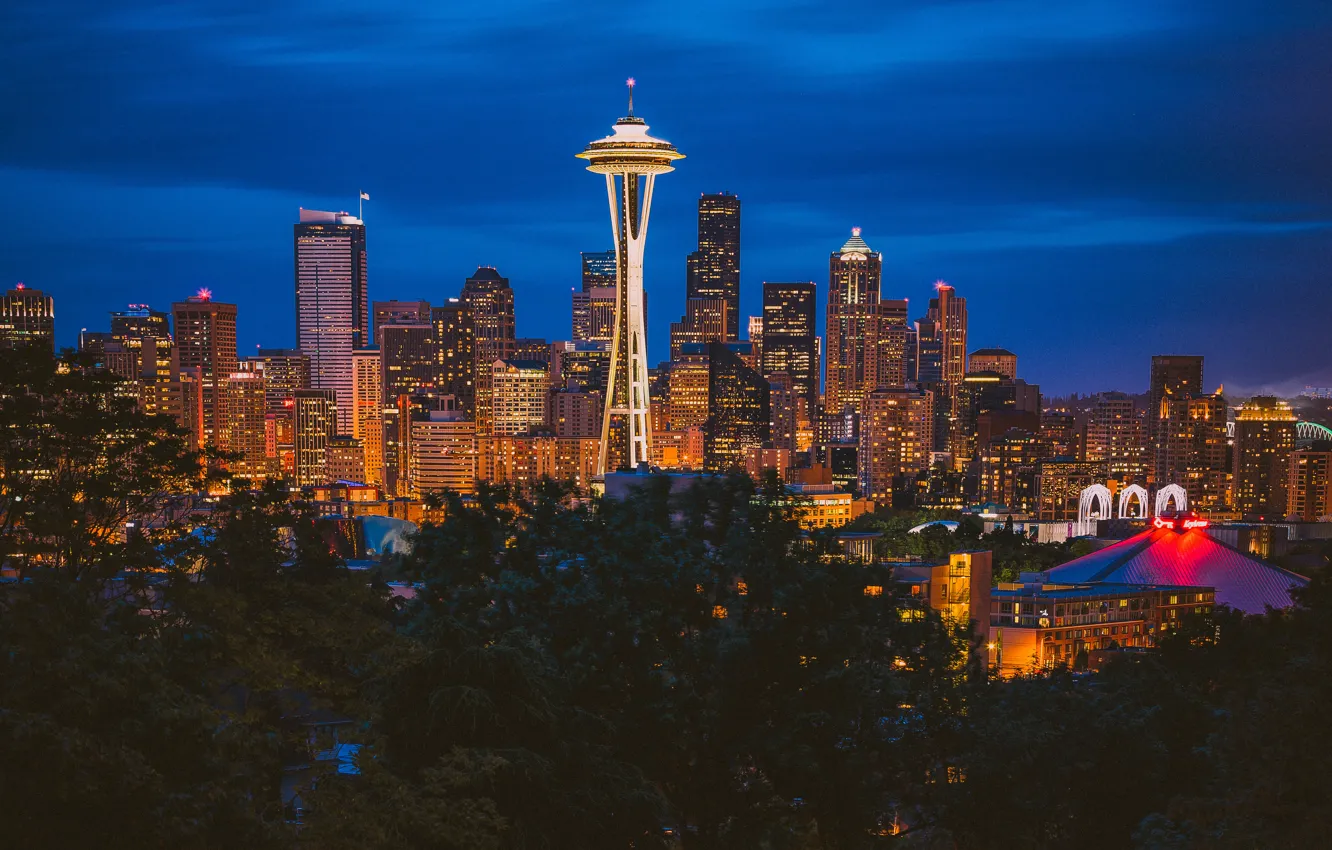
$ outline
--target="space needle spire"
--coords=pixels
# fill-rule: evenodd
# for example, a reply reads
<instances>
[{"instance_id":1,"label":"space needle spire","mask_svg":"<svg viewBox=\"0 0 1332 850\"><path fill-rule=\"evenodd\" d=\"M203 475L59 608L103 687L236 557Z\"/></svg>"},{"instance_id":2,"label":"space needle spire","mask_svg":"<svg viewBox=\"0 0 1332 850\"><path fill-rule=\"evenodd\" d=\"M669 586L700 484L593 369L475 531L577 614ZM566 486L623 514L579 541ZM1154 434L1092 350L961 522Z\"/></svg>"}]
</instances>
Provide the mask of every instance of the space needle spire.
<instances>
[{"instance_id":1,"label":"space needle spire","mask_svg":"<svg viewBox=\"0 0 1332 850\"><path fill-rule=\"evenodd\" d=\"M641 462L650 461L649 390L643 285L643 257L655 177L674 170L673 162L684 157L669 142L649 136L647 123L633 114L633 91L636 81L628 78L629 113L614 124L612 135L591 142L577 157L588 161L587 170L605 175L617 259L616 312L609 374L606 387L597 474L602 475L622 464L634 469Z\"/></svg>"}]
</instances>

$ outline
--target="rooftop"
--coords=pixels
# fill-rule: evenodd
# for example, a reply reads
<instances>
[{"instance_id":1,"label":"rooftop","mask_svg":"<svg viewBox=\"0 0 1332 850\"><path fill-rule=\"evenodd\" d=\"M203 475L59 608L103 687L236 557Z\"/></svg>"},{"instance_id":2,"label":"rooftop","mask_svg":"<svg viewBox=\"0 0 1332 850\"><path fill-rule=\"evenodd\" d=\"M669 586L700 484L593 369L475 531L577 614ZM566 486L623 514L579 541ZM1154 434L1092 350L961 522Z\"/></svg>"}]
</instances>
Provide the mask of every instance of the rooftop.
<instances>
[{"instance_id":1,"label":"rooftop","mask_svg":"<svg viewBox=\"0 0 1332 850\"><path fill-rule=\"evenodd\" d=\"M1175 530L1168 528L1154 528L1050 570L1049 581L1058 584L1107 583L1199 587L1216 588L1216 601L1246 613L1260 614L1268 607L1280 609L1292 605L1291 591L1308 585L1307 578L1264 562L1214 540L1202 529Z\"/></svg>"}]
</instances>

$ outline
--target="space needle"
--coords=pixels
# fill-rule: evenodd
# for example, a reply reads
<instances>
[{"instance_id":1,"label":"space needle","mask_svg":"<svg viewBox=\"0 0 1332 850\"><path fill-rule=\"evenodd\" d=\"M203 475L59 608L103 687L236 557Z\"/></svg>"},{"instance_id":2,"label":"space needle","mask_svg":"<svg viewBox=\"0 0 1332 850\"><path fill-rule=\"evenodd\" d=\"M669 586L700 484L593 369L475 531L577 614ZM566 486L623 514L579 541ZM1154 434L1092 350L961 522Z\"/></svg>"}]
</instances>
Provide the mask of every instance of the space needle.
<instances>
[{"instance_id":1,"label":"space needle","mask_svg":"<svg viewBox=\"0 0 1332 850\"><path fill-rule=\"evenodd\" d=\"M605 175L617 261L616 311L609 375L607 380L597 475L604 475L611 460L622 457L631 470L641 462L650 461L649 393L643 284L643 258L655 177L674 170L673 161L684 158L669 142L649 136L647 124L633 113L634 78L629 78L629 114L615 122L612 135L590 143L577 157L588 161L587 170Z\"/></svg>"}]
</instances>

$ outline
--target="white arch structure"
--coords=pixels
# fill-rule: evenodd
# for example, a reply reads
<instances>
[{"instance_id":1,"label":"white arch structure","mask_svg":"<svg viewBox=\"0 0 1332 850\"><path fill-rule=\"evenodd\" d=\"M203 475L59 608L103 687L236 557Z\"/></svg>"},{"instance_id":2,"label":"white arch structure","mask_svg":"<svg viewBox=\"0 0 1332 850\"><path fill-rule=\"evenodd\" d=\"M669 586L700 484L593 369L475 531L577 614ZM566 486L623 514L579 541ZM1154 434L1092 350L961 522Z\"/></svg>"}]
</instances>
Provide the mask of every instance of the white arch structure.
<instances>
[{"instance_id":1,"label":"white arch structure","mask_svg":"<svg viewBox=\"0 0 1332 850\"><path fill-rule=\"evenodd\" d=\"M1325 426L1317 423L1305 421L1298 421L1296 424L1296 434L1297 440L1311 441L1320 440L1332 440L1332 430Z\"/></svg>"},{"instance_id":2,"label":"white arch structure","mask_svg":"<svg viewBox=\"0 0 1332 850\"><path fill-rule=\"evenodd\" d=\"M1093 484L1083 490L1080 496L1078 520L1078 535L1082 536L1096 533L1096 519L1112 519L1112 495L1108 488L1100 484ZM1092 514L1095 506L1096 512Z\"/></svg>"},{"instance_id":3,"label":"white arch structure","mask_svg":"<svg viewBox=\"0 0 1332 850\"><path fill-rule=\"evenodd\" d=\"M1146 489L1139 485L1134 484L1126 487L1120 492L1118 502L1118 517L1125 518L1145 519L1149 516L1148 511L1149 497ZM1132 500L1135 496L1137 500L1137 512L1131 512L1133 507Z\"/></svg>"},{"instance_id":4,"label":"white arch structure","mask_svg":"<svg viewBox=\"0 0 1332 850\"><path fill-rule=\"evenodd\" d=\"M1170 484L1160 488L1157 492L1155 503L1155 515L1160 516L1167 513L1167 509L1173 500L1174 507L1173 513L1180 514L1188 511L1188 498L1186 490L1178 484Z\"/></svg>"}]
</instances>

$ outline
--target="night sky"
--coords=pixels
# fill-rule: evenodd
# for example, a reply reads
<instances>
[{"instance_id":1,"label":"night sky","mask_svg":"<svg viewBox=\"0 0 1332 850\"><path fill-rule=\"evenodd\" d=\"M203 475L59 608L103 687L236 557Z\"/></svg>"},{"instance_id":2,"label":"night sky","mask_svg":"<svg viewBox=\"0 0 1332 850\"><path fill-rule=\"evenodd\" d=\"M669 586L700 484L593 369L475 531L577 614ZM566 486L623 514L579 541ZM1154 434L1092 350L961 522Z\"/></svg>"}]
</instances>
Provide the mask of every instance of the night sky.
<instances>
[{"instance_id":1,"label":"night sky","mask_svg":"<svg viewBox=\"0 0 1332 850\"><path fill-rule=\"evenodd\" d=\"M240 350L294 345L292 227L299 207L355 210L357 190L366 189L371 298L446 299L479 264L496 266L516 288L519 336L569 337L569 290L579 283L579 251L611 247L604 184L572 156L624 114L624 78L636 77L636 113L689 157L658 181L647 251L652 362L666 358L668 324L683 311L685 254L695 246L698 193L728 189L743 198L742 315L757 314L762 281L816 280L825 299L829 256L856 225L884 259L884 297L910 297L913 316L924 312L933 281L944 278L969 300L972 348L1003 345L1018 353L1021 375L1049 392L1145 389L1151 353L1205 354L1207 383L1238 393L1332 382L1332 2L1112 0L1101 2L615 2L252 0L151 4L10 0L0 5L0 284L22 281L56 296L59 344L74 345L79 328L106 329L107 311L140 301L165 309L203 285L240 306Z\"/></svg>"}]
</instances>

